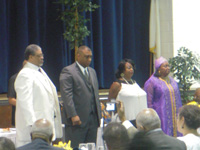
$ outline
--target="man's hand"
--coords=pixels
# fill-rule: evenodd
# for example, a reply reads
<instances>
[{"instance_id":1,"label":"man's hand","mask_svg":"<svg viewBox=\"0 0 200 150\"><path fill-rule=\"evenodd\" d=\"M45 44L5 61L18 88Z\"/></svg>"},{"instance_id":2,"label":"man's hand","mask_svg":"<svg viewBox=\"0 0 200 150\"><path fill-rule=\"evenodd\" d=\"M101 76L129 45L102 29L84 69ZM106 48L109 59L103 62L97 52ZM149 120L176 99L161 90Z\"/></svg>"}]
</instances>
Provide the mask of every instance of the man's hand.
<instances>
[{"instance_id":1,"label":"man's hand","mask_svg":"<svg viewBox=\"0 0 200 150\"><path fill-rule=\"evenodd\" d=\"M118 100L116 104L117 108L117 111L120 121L123 122L126 120L124 107L123 102Z\"/></svg>"},{"instance_id":2,"label":"man's hand","mask_svg":"<svg viewBox=\"0 0 200 150\"><path fill-rule=\"evenodd\" d=\"M75 116L71 118L72 124L75 125L81 125L82 122L81 121L79 117L80 116Z\"/></svg>"}]
</instances>

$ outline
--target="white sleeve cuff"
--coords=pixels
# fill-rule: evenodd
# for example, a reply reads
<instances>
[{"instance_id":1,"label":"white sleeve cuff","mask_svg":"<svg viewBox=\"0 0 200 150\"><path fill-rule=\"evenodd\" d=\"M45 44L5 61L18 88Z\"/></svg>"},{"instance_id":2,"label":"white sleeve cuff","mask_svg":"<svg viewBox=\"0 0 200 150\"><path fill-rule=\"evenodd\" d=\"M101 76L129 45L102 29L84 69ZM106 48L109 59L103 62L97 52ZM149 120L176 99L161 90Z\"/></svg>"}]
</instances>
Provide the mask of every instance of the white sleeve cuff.
<instances>
[{"instance_id":1,"label":"white sleeve cuff","mask_svg":"<svg viewBox=\"0 0 200 150\"><path fill-rule=\"evenodd\" d=\"M126 129L127 129L133 126L133 124L128 120L126 120L122 123L123 127L124 125Z\"/></svg>"}]
</instances>

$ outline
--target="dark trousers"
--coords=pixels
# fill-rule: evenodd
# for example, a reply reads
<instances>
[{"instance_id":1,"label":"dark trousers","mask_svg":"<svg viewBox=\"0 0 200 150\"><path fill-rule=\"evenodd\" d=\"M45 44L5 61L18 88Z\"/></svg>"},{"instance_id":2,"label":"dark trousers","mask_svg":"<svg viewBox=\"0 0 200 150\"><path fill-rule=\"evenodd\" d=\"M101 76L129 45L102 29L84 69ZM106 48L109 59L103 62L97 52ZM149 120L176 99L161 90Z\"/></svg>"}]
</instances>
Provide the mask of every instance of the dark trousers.
<instances>
[{"instance_id":1,"label":"dark trousers","mask_svg":"<svg viewBox=\"0 0 200 150\"><path fill-rule=\"evenodd\" d=\"M87 143L91 142L96 143L97 131L98 126L98 122L97 115L93 113L91 113L88 120L87 124L83 127L78 125L74 126L67 126L66 124L65 131L66 141L67 143L70 139L71 141L71 147L76 148L78 147L80 143Z\"/></svg>"}]
</instances>

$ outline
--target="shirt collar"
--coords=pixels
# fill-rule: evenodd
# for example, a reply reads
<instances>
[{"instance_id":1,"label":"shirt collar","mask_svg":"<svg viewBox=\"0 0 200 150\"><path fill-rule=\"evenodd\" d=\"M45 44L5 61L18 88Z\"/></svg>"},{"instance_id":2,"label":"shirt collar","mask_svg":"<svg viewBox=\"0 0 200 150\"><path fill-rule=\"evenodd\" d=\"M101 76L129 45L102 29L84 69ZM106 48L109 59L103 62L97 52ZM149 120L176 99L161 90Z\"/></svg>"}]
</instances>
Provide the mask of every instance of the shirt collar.
<instances>
[{"instance_id":1,"label":"shirt collar","mask_svg":"<svg viewBox=\"0 0 200 150\"><path fill-rule=\"evenodd\" d=\"M78 61L76 61L77 64L81 70L84 75L84 73L85 69L88 74L88 70L86 66L85 68L78 63Z\"/></svg>"},{"instance_id":2,"label":"shirt collar","mask_svg":"<svg viewBox=\"0 0 200 150\"><path fill-rule=\"evenodd\" d=\"M38 71L40 67L37 66L29 62L26 62L28 63L24 66L28 66L33 69L37 71Z\"/></svg>"},{"instance_id":3,"label":"shirt collar","mask_svg":"<svg viewBox=\"0 0 200 150\"><path fill-rule=\"evenodd\" d=\"M154 129L147 132L148 133L159 131L163 131L162 130L161 128L156 128L158 129Z\"/></svg>"}]
</instances>

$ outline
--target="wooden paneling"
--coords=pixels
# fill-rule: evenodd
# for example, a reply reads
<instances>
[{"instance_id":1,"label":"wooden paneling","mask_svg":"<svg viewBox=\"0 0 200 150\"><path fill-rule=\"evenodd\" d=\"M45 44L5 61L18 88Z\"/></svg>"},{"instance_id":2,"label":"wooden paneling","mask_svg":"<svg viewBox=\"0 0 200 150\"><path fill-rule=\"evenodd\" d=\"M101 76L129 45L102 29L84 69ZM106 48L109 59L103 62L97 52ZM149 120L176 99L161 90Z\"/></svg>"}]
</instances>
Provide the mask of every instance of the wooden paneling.
<instances>
[{"instance_id":1,"label":"wooden paneling","mask_svg":"<svg viewBox=\"0 0 200 150\"><path fill-rule=\"evenodd\" d=\"M10 106L7 98L7 94L0 94L0 128L3 128L12 127L12 107L11 104ZM108 93L109 89L100 89L99 92L99 97L101 102L106 103L108 100ZM61 103L62 103L61 96L60 97L60 92L58 92L58 96Z\"/></svg>"},{"instance_id":2,"label":"wooden paneling","mask_svg":"<svg viewBox=\"0 0 200 150\"><path fill-rule=\"evenodd\" d=\"M1 99L0 108L0 128L5 128L12 127L11 123L11 119L12 117L11 118L12 114L12 106L7 103L9 102L4 102L4 104L2 100Z\"/></svg>"}]
</instances>

